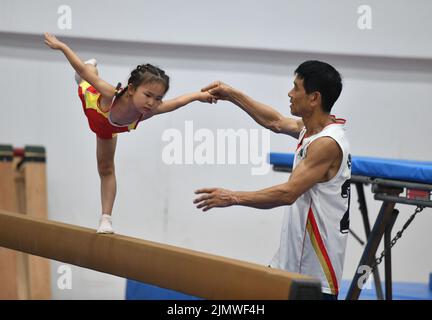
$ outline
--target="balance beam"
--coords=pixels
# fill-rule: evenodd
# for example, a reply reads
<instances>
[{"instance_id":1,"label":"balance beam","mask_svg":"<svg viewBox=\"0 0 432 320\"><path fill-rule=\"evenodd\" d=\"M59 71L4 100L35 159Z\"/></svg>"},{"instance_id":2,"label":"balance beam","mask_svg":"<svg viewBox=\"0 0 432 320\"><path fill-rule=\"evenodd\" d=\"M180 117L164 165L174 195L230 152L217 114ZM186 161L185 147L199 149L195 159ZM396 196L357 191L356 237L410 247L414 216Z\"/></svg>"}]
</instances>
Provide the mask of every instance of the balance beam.
<instances>
[{"instance_id":1,"label":"balance beam","mask_svg":"<svg viewBox=\"0 0 432 320\"><path fill-rule=\"evenodd\" d=\"M321 299L321 287L319 281L299 274L290 273L250 263L163 244L120 235L106 235L98 234L92 229L31 217L16 213L0 210L0 246L106 273L150 284L207 299L227 300L232 299Z\"/></svg>"}]
</instances>

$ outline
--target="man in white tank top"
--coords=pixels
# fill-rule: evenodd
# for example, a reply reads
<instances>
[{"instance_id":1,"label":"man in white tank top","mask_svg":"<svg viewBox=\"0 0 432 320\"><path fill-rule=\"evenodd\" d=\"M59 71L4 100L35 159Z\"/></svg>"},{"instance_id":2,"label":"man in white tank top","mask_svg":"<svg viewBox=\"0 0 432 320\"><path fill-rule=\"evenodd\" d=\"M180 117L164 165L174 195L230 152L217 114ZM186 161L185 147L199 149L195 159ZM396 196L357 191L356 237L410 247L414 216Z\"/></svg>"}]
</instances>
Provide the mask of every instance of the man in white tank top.
<instances>
[{"instance_id":1,"label":"man in white tank top","mask_svg":"<svg viewBox=\"0 0 432 320\"><path fill-rule=\"evenodd\" d=\"M337 118L330 114L332 107L340 95L342 88L341 77L337 70L327 63L316 61L305 61L295 71L294 88L288 93L291 103L291 113L301 119L297 120L283 116L276 110L219 81L211 84L203 89L223 100L228 100L243 109L258 123L276 133L287 134L298 139L292 174L286 183L253 192L234 191L218 188L206 188L195 191L200 196L193 201L205 212L214 207L225 207L236 205L265 209L286 205L279 248L269 266L311 276L320 280L322 284L323 297L327 299L337 299L342 275L349 221L349 215L351 160L349 144L345 135L345 120Z\"/></svg>"}]
</instances>

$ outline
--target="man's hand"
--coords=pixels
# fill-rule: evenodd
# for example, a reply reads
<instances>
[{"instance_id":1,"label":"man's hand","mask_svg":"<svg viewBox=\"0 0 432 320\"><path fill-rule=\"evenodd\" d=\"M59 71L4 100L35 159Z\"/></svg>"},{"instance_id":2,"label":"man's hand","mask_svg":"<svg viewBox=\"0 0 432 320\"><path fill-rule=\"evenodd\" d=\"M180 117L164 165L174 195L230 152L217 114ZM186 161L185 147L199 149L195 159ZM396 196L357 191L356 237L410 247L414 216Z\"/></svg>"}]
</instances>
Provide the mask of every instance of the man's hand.
<instances>
[{"instance_id":1,"label":"man's hand","mask_svg":"<svg viewBox=\"0 0 432 320\"><path fill-rule=\"evenodd\" d=\"M196 191L195 190L195 194L204 194L193 201L193 203L197 204L197 208L206 211L212 208L217 207L226 207L240 203L239 202L233 191L228 190L219 188L204 188Z\"/></svg>"},{"instance_id":2,"label":"man's hand","mask_svg":"<svg viewBox=\"0 0 432 320\"><path fill-rule=\"evenodd\" d=\"M51 49L58 50L63 49L61 48L65 46L65 44L59 40L53 35L48 33L44 33L45 40L44 41Z\"/></svg>"},{"instance_id":3,"label":"man's hand","mask_svg":"<svg viewBox=\"0 0 432 320\"><path fill-rule=\"evenodd\" d=\"M230 97L233 90L233 88L226 84L220 81L216 81L201 89L202 92L208 92L219 100L229 100Z\"/></svg>"}]
</instances>

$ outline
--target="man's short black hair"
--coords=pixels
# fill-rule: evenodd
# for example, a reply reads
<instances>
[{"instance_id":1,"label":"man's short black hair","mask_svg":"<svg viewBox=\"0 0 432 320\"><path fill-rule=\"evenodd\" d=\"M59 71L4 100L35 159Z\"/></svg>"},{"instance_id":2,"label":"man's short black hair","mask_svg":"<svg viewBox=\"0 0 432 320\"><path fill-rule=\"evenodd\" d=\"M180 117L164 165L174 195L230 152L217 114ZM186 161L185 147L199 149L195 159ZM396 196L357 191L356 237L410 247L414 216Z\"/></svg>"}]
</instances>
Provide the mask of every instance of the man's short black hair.
<instances>
[{"instance_id":1,"label":"man's short black hair","mask_svg":"<svg viewBox=\"0 0 432 320\"><path fill-rule=\"evenodd\" d=\"M331 109L338 98L342 90L342 82L340 74L334 67L327 63L314 60L303 62L295 71L298 77L303 80L304 87L307 94L317 91L320 92L322 100L322 108L325 112L330 113Z\"/></svg>"}]
</instances>

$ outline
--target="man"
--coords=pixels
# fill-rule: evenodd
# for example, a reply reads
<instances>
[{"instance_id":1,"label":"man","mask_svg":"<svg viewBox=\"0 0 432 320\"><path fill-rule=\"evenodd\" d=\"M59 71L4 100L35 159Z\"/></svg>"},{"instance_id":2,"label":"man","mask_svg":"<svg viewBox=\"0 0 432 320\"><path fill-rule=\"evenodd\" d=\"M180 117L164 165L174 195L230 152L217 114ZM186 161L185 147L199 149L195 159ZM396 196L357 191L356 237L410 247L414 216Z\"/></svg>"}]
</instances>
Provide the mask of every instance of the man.
<instances>
[{"instance_id":1,"label":"man","mask_svg":"<svg viewBox=\"0 0 432 320\"><path fill-rule=\"evenodd\" d=\"M322 282L323 299L337 299L342 275L349 221L349 211L351 164L349 145L344 133L345 129L345 120L336 118L330 114L331 109L341 92L342 88L341 77L337 70L327 63L316 61L305 61L295 71L294 88L289 92L291 113L295 116L301 117L301 121L284 117L274 109L221 82L216 82L203 89L220 99L230 101L244 110L258 123L274 132L291 135L299 140L295 155L293 170L287 182L261 190L250 192L233 191L217 188L206 188L197 190L195 194L202 194L193 201L204 211L217 207L225 207L237 205L266 209L287 205L283 222L280 246L269 266L318 278Z\"/></svg>"}]
</instances>

